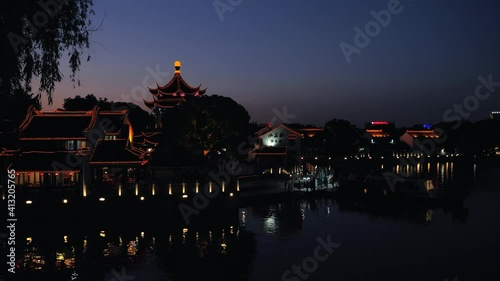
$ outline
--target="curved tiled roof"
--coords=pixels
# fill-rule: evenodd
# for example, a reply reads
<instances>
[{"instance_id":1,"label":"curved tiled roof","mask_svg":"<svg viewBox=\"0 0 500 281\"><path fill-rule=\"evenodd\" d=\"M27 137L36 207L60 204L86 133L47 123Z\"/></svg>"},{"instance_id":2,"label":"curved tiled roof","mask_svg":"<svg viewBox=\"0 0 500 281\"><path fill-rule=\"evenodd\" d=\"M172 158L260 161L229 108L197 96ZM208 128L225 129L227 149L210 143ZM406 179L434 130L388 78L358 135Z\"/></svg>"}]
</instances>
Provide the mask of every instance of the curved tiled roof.
<instances>
[{"instance_id":1,"label":"curved tiled roof","mask_svg":"<svg viewBox=\"0 0 500 281\"><path fill-rule=\"evenodd\" d=\"M183 97L192 97L203 96L207 89L200 89L201 85L194 87L190 85L185 81L181 75L180 70L180 64L175 63L176 70L174 75L170 81L166 85L161 86L156 83L156 87L152 88L148 86L148 90L153 96L153 101L148 101L144 100L144 104L149 108L153 108L156 106L163 108L170 108L178 104L186 101Z\"/></svg>"}]
</instances>

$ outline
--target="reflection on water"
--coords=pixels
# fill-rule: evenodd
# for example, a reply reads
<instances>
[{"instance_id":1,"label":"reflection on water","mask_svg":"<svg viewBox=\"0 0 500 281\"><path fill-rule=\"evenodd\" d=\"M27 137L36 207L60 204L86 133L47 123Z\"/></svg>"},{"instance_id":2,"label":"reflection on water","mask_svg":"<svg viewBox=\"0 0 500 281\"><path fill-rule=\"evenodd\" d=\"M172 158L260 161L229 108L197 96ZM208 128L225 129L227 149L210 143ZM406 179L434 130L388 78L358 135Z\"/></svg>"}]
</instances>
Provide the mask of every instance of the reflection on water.
<instances>
[{"instance_id":1,"label":"reflection on water","mask_svg":"<svg viewBox=\"0 0 500 281\"><path fill-rule=\"evenodd\" d=\"M371 278L387 280L443 280L452 276L470 276L462 280L495 280L495 267L500 261L500 248L496 239L500 234L499 226L490 217L499 213L500 191L468 199L461 205L435 205L416 203L403 204L392 201L376 201L357 198L324 198L311 195L305 198L282 199L273 203L255 204L232 214L205 218L189 225L176 224L168 221L130 221L74 222L69 225L26 225L19 228L17 240L26 244L18 255L18 269L23 272L52 272L62 274L60 280L71 280L71 274L78 274L78 280L119 280L112 272L125 273L135 280L272 280L280 280L283 272L314 254L318 237L333 237L331 241L342 244L327 260L320 263L317 270L310 273L308 280L367 280ZM478 187L498 188L498 170L488 174L477 172L488 180L478 181ZM459 170L456 165L443 163L432 168L451 179ZM430 182L423 186L429 191L436 187ZM426 172L424 166L414 169ZM399 166L400 170L411 171Z\"/></svg>"},{"instance_id":2,"label":"reflection on water","mask_svg":"<svg viewBox=\"0 0 500 281\"><path fill-rule=\"evenodd\" d=\"M398 163L394 165L386 164L381 164L380 169L394 173L404 177L417 178L430 178L438 180L440 185L450 184L457 180L467 177L476 178L476 164L470 163L465 164L461 163L456 164L456 161L449 161L445 162L426 162L418 163L415 165L410 165Z\"/></svg>"},{"instance_id":3,"label":"reflection on water","mask_svg":"<svg viewBox=\"0 0 500 281\"><path fill-rule=\"evenodd\" d=\"M222 278L243 278L248 270L255 251L255 242L252 234L241 229L237 212L229 217L215 217L206 220L204 224L180 225L171 225L167 222L129 222L113 223L103 222L97 226L93 224L55 225L49 233L35 225L23 227L22 236L26 242L22 254L18 255L17 269L19 273L28 276L37 272L50 272L64 280L70 280L70 275L77 271L79 280L113 280L113 269L125 268L129 272L136 272L144 268L154 260L154 268L166 275L168 271L170 280L202 280L203 273ZM232 267L228 271L227 266Z\"/></svg>"}]
</instances>

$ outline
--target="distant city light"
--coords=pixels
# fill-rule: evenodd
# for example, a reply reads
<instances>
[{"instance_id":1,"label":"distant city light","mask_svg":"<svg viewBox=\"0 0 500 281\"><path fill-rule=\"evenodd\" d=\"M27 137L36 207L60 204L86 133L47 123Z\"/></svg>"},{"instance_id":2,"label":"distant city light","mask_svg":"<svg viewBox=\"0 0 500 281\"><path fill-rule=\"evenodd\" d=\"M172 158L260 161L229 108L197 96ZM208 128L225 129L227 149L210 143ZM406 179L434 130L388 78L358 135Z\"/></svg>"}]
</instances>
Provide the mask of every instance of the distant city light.
<instances>
[{"instance_id":1,"label":"distant city light","mask_svg":"<svg viewBox=\"0 0 500 281\"><path fill-rule=\"evenodd\" d=\"M26 203L27 204L29 205L33 203L32 202L31 200L27 200Z\"/></svg>"},{"instance_id":2,"label":"distant city light","mask_svg":"<svg viewBox=\"0 0 500 281\"><path fill-rule=\"evenodd\" d=\"M189 196L187 194L183 194L182 197L183 198L187 198Z\"/></svg>"},{"instance_id":3,"label":"distant city light","mask_svg":"<svg viewBox=\"0 0 500 281\"><path fill-rule=\"evenodd\" d=\"M65 204L69 201L67 199L63 199L63 203Z\"/></svg>"},{"instance_id":4,"label":"distant city light","mask_svg":"<svg viewBox=\"0 0 500 281\"><path fill-rule=\"evenodd\" d=\"M388 122L384 121L374 121L370 123L373 125L385 125L389 124Z\"/></svg>"},{"instance_id":5,"label":"distant city light","mask_svg":"<svg viewBox=\"0 0 500 281\"><path fill-rule=\"evenodd\" d=\"M98 200L102 202L106 200L105 199L104 197L100 197L102 198L98 198L100 199Z\"/></svg>"}]
</instances>

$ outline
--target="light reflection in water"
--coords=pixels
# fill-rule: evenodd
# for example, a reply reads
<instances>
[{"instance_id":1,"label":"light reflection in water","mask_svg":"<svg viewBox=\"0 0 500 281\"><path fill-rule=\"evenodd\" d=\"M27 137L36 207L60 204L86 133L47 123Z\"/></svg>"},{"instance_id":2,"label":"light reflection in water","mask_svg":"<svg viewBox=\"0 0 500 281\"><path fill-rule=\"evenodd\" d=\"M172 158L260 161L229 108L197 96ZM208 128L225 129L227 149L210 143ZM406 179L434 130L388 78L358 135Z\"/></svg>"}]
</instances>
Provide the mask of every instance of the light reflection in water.
<instances>
[{"instance_id":1,"label":"light reflection in water","mask_svg":"<svg viewBox=\"0 0 500 281\"><path fill-rule=\"evenodd\" d=\"M279 222L276 218L275 212L271 214L266 218L264 220L263 224L264 232L270 234L275 234L279 229Z\"/></svg>"},{"instance_id":2,"label":"light reflection in water","mask_svg":"<svg viewBox=\"0 0 500 281\"><path fill-rule=\"evenodd\" d=\"M404 177L427 177L436 178L440 184L446 184L454 179L455 174L456 175L456 164L452 161L443 162L431 163L422 163L418 162L416 165L398 164L387 167L389 171Z\"/></svg>"},{"instance_id":3,"label":"light reflection in water","mask_svg":"<svg viewBox=\"0 0 500 281\"><path fill-rule=\"evenodd\" d=\"M82 264L82 260L90 260L90 257L103 263L112 265L113 261L121 260L120 256L126 258L133 263L140 263L145 254L155 253L157 244L166 246L173 254L180 249L187 250L192 247L196 250L198 257L202 257L211 252L225 256L235 251L239 242L240 228L237 224L230 224L225 227L216 227L210 230L204 229L195 229L191 231L186 227L160 234L159 236L155 234L146 236L146 231L138 231L133 235L116 233L107 229L95 231L87 236L80 236L75 233L69 233L56 240L61 241L59 246L51 247L51 243L44 243L40 249L32 243L41 240L30 235L24 237L27 242L22 256L18 257L19 271L28 272L45 270L49 262L53 270L60 271L66 269L77 269L77 264ZM49 252L53 249L52 256ZM211 258L215 258L212 253Z\"/></svg>"},{"instance_id":4,"label":"light reflection in water","mask_svg":"<svg viewBox=\"0 0 500 281\"><path fill-rule=\"evenodd\" d=\"M426 221L427 223L431 222L433 214L433 210L432 209L428 209L426 213Z\"/></svg>"}]
</instances>

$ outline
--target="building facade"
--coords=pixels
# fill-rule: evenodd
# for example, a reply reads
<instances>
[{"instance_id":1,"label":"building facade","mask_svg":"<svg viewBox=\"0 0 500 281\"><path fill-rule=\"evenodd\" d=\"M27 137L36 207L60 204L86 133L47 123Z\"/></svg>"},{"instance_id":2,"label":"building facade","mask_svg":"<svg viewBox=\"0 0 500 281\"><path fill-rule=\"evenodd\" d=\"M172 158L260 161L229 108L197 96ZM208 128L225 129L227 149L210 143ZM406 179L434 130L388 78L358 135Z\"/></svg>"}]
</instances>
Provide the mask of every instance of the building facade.
<instances>
[{"instance_id":1,"label":"building facade","mask_svg":"<svg viewBox=\"0 0 500 281\"><path fill-rule=\"evenodd\" d=\"M19 127L18 132L18 149L3 150L2 154L9 157L8 170L13 169L16 173L16 185L25 188L27 192L41 192L53 190L60 190L86 197L90 188L95 187L94 192L99 192L99 183L106 182L109 176L116 174L120 171L124 178L131 179L124 174L137 174L148 161L147 152L135 147L133 141L134 131L128 119L127 110L101 111L96 105L92 110L86 111L40 111L32 106L28 109L26 117ZM137 177L131 177L133 182L137 181Z\"/></svg>"},{"instance_id":2,"label":"building facade","mask_svg":"<svg viewBox=\"0 0 500 281\"><path fill-rule=\"evenodd\" d=\"M271 124L266 124L265 127L255 133L257 140L254 149L249 152L249 159L255 159L257 164L261 170L280 171L284 169L289 172L291 172L300 167L301 147L301 142L303 138L303 134L296 131L282 124L273 127Z\"/></svg>"}]
</instances>

